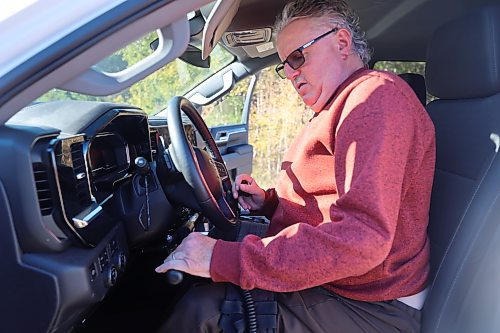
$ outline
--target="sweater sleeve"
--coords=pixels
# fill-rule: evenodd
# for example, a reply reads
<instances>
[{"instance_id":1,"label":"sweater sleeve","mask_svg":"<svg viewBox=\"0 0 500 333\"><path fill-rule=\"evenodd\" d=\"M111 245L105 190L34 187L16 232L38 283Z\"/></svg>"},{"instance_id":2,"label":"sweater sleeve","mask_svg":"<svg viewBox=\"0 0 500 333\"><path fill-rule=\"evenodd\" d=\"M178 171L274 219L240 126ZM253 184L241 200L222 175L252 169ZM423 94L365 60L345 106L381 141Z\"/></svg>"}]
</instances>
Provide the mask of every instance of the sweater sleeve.
<instances>
[{"instance_id":1,"label":"sweater sleeve","mask_svg":"<svg viewBox=\"0 0 500 333\"><path fill-rule=\"evenodd\" d=\"M272 237L260 238L250 234L240 242L217 241L212 257L211 272L212 279L217 282L227 281L238 285L245 289L257 288L280 292L301 290L349 277L363 275L382 263L388 255L395 235L409 151L411 147L415 123L413 113L415 106L392 82L376 78L371 78L358 85L346 100L337 126L334 141L335 170L332 174L337 185L338 199L331 205L329 221L324 221L315 227L305 222L291 225Z\"/></svg>"}]
</instances>

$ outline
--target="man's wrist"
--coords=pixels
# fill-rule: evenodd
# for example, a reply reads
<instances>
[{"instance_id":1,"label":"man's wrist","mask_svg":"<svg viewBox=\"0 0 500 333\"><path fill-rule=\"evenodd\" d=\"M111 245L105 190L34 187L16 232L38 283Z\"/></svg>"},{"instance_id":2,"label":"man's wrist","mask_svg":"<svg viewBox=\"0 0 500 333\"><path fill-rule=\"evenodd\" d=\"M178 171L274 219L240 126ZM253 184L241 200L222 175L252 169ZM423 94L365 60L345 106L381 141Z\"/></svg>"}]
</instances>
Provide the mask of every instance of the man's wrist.
<instances>
[{"instance_id":1,"label":"man's wrist","mask_svg":"<svg viewBox=\"0 0 500 333\"><path fill-rule=\"evenodd\" d=\"M278 196L275 189L271 188L265 191L265 197L264 202L261 208L257 210L251 210L250 213L251 215L255 215L266 216L270 220L275 211L279 201Z\"/></svg>"}]
</instances>

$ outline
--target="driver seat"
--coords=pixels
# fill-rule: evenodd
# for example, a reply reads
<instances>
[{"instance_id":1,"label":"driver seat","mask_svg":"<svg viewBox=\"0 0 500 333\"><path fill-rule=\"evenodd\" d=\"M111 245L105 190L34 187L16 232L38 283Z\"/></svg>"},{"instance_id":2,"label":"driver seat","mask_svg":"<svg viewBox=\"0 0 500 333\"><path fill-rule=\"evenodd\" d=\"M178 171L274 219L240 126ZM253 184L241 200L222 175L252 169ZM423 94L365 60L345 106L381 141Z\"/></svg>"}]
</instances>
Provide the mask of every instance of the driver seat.
<instances>
[{"instance_id":1,"label":"driver seat","mask_svg":"<svg viewBox=\"0 0 500 333\"><path fill-rule=\"evenodd\" d=\"M427 109L435 125L436 133L436 170L430 210L429 235L431 242L431 287L423 309L422 333L500 332L500 295L499 291L500 273L500 161L499 157L500 139L500 6L494 6L470 13L465 17L450 22L436 31L429 46L426 72L427 86L430 93L439 98L427 104Z\"/></svg>"}]
</instances>

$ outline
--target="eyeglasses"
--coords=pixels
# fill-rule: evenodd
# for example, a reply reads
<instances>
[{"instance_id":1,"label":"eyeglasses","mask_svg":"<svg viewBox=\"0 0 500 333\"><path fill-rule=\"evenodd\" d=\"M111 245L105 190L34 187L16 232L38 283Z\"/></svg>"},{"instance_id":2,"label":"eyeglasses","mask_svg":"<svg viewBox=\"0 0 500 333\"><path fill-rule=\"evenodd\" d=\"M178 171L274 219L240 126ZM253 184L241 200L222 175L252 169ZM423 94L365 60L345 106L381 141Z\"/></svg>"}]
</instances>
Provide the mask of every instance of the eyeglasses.
<instances>
[{"instance_id":1,"label":"eyeglasses","mask_svg":"<svg viewBox=\"0 0 500 333\"><path fill-rule=\"evenodd\" d=\"M331 30L327 32L308 42L292 52L287 56L285 60L276 66L275 70L281 79L286 79L285 69L285 63L289 65L292 69L296 70L302 66L305 62L304 54L301 52L305 49L331 33L337 32L339 28L337 26Z\"/></svg>"}]
</instances>

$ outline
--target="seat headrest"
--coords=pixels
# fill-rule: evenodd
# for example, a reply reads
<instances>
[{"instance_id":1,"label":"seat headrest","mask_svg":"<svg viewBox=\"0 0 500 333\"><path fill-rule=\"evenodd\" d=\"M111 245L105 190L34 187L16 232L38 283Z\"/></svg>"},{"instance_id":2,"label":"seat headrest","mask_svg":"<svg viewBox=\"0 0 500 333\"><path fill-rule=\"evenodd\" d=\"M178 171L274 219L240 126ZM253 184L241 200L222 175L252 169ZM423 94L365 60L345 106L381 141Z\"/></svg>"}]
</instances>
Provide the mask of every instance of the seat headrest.
<instances>
[{"instance_id":1,"label":"seat headrest","mask_svg":"<svg viewBox=\"0 0 500 333\"><path fill-rule=\"evenodd\" d=\"M473 11L467 15L444 25L435 32L428 47L427 55L426 74L427 88L430 94L443 99L457 99L486 97L500 92L500 6L496 5L482 8L481 10Z\"/></svg>"}]
</instances>

